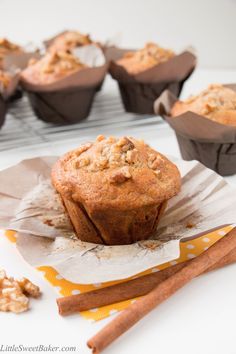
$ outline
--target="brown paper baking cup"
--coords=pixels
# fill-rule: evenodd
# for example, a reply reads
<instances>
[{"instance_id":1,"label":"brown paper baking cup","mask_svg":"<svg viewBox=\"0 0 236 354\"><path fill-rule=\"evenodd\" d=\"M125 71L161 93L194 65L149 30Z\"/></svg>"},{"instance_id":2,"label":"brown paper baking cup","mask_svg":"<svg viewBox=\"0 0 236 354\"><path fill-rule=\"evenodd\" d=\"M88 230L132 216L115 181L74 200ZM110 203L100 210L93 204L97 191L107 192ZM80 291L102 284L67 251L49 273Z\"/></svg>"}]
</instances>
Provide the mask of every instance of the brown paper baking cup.
<instances>
[{"instance_id":1,"label":"brown paper baking cup","mask_svg":"<svg viewBox=\"0 0 236 354\"><path fill-rule=\"evenodd\" d=\"M0 129L3 126L5 119L7 109L7 105L5 101L0 94Z\"/></svg>"},{"instance_id":2,"label":"brown paper baking cup","mask_svg":"<svg viewBox=\"0 0 236 354\"><path fill-rule=\"evenodd\" d=\"M169 113L173 105L177 101L177 97L173 95L170 91L165 91L156 101L154 107L155 113L161 115L175 131L181 154L184 160L198 160L206 166L223 176L231 175L236 173L236 127L222 124L213 121L203 116L194 113L190 111L176 117L170 117ZM236 91L236 84L224 85Z\"/></svg>"},{"instance_id":3,"label":"brown paper baking cup","mask_svg":"<svg viewBox=\"0 0 236 354\"><path fill-rule=\"evenodd\" d=\"M93 100L95 93L96 95L97 87L93 87L91 88L76 88L51 92L35 92L27 91L27 94L33 109L37 117L43 121L52 123L57 124L72 124L76 123L85 118L89 115Z\"/></svg>"},{"instance_id":4,"label":"brown paper baking cup","mask_svg":"<svg viewBox=\"0 0 236 354\"><path fill-rule=\"evenodd\" d=\"M107 69L107 64L103 65L104 66L83 69L60 80L52 84L42 85L36 85L29 82L22 78L21 83L28 96L33 109L37 117L43 121L58 124L74 124L84 119L89 115L94 96L103 82Z\"/></svg>"},{"instance_id":5,"label":"brown paper baking cup","mask_svg":"<svg viewBox=\"0 0 236 354\"><path fill-rule=\"evenodd\" d=\"M127 112L130 112L144 114L154 114L153 104L157 97L159 97L163 91L167 89L178 97L184 84L184 83L193 72L196 65L196 57L190 52L186 51L172 58L166 62L155 66L138 74L134 75L129 74L124 68L115 62L130 50L126 50L113 47L114 48L107 48L106 55L107 60L110 60L110 66L109 71L111 75L118 83L119 88L124 107Z\"/></svg>"}]
</instances>

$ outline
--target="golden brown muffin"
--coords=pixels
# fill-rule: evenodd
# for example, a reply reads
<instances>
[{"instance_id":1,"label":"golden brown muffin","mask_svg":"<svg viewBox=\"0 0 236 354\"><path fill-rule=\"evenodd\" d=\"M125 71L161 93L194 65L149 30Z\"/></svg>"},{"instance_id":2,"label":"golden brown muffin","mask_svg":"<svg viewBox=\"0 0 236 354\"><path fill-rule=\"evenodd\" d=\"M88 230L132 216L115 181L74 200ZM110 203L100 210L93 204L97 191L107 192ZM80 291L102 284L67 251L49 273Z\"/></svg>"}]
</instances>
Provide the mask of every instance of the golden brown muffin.
<instances>
[{"instance_id":1,"label":"golden brown muffin","mask_svg":"<svg viewBox=\"0 0 236 354\"><path fill-rule=\"evenodd\" d=\"M94 43L93 42L88 34L84 35L78 31L68 31L56 37L53 42L49 47L49 51L61 51L61 50L65 51L70 50L74 48L90 44Z\"/></svg>"},{"instance_id":2,"label":"golden brown muffin","mask_svg":"<svg viewBox=\"0 0 236 354\"><path fill-rule=\"evenodd\" d=\"M168 200L179 192L181 183L180 174L176 166L165 157L151 148L142 141L129 137L123 137L118 139L111 137L98 136L94 143L85 144L65 155L57 161L52 170L52 183L61 196L78 238L84 241L109 245L128 244L150 237L155 231L158 223L165 209Z\"/></svg>"},{"instance_id":3,"label":"golden brown muffin","mask_svg":"<svg viewBox=\"0 0 236 354\"><path fill-rule=\"evenodd\" d=\"M236 126L236 92L229 88L225 87L221 85L214 84L209 86L206 90L202 91L199 95L193 96L188 99L184 101L177 101L172 108L171 112L171 116L174 117L178 116L188 111L190 111L203 116L217 122L222 124Z\"/></svg>"},{"instance_id":4,"label":"golden brown muffin","mask_svg":"<svg viewBox=\"0 0 236 354\"><path fill-rule=\"evenodd\" d=\"M163 63L171 58L175 55L173 51L168 49L161 48L157 44L153 43L147 43L143 49L133 52L129 52L125 54L122 58L116 61L117 64L123 66L127 72L134 75L151 68L156 65Z\"/></svg>"},{"instance_id":5,"label":"golden brown muffin","mask_svg":"<svg viewBox=\"0 0 236 354\"><path fill-rule=\"evenodd\" d=\"M5 38L0 38L0 68L2 67L2 63L5 56L10 54L18 52L22 52L22 48L19 46L11 42Z\"/></svg>"},{"instance_id":6,"label":"golden brown muffin","mask_svg":"<svg viewBox=\"0 0 236 354\"><path fill-rule=\"evenodd\" d=\"M44 57L37 61L34 59L30 62L28 67L23 71L21 75L22 79L26 80L34 84L49 84L54 82L60 79L86 67L88 67L79 60L79 59L70 53L62 51L59 52L47 53Z\"/></svg>"}]
</instances>

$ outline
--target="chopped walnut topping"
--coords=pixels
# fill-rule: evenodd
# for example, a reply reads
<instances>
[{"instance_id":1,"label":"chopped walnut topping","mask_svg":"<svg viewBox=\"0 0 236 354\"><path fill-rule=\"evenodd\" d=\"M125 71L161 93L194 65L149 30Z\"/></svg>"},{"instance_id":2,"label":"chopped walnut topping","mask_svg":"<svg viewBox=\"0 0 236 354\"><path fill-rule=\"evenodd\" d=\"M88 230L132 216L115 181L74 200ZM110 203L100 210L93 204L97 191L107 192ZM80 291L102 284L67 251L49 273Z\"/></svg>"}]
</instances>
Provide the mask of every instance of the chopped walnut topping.
<instances>
[{"instance_id":1,"label":"chopped walnut topping","mask_svg":"<svg viewBox=\"0 0 236 354\"><path fill-rule=\"evenodd\" d=\"M132 149L134 150L128 150L126 154L125 160L130 164L133 164L137 162L138 154L138 150L136 149Z\"/></svg>"},{"instance_id":2,"label":"chopped walnut topping","mask_svg":"<svg viewBox=\"0 0 236 354\"><path fill-rule=\"evenodd\" d=\"M161 179L162 175L161 171L157 169L158 170L155 170L153 171L158 178Z\"/></svg>"},{"instance_id":3,"label":"chopped walnut topping","mask_svg":"<svg viewBox=\"0 0 236 354\"><path fill-rule=\"evenodd\" d=\"M92 144L83 145L78 149L73 152L71 156L69 155L68 163L65 168L70 170L71 166L75 169L79 169L85 167L88 172L98 172L107 169L114 169L115 171L110 178L111 183L122 183L126 180L132 177L130 169L131 165L134 168L141 167L152 169L155 174L158 178L161 178L161 166L163 163L163 159L159 154L151 153L147 156L139 152L138 148L140 143L142 147L143 141L139 142L136 147L131 139L133 138L124 137L117 139L113 137L107 138L103 136L98 136L94 145L94 150L87 154L81 155L82 153L87 151Z\"/></svg>"},{"instance_id":4,"label":"chopped walnut topping","mask_svg":"<svg viewBox=\"0 0 236 354\"><path fill-rule=\"evenodd\" d=\"M27 296L39 297L40 293L39 287L35 285L30 281L24 277L22 280L18 281L13 278L8 278L4 270L0 270L0 311L8 312L9 311L16 313L24 312L24 311L28 310L29 306L29 300Z\"/></svg>"},{"instance_id":5,"label":"chopped walnut topping","mask_svg":"<svg viewBox=\"0 0 236 354\"><path fill-rule=\"evenodd\" d=\"M107 138L107 142L108 144L112 144L116 142L117 140L115 137L111 136Z\"/></svg>"},{"instance_id":6,"label":"chopped walnut topping","mask_svg":"<svg viewBox=\"0 0 236 354\"><path fill-rule=\"evenodd\" d=\"M75 154L76 152L76 156L80 156L83 152L87 151L93 144L91 143L87 143L82 145L77 149L76 148Z\"/></svg>"},{"instance_id":7,"label":"chopped walnut topping","mask_svg":"<svg viewBox=\"0 0 236 354\"><path fill-rule=\"evenodd\" d=\"M75 168L79 168L87 166L90 164L90 159L87 157L83 158L81 158L75 161Z\"/></svg>"},{"instance_id":8,"label":"chopped walnut topping","mask_svg":"<svg viewBox=\"0 0 236 354\"><path fill-rule=\"evenodd\" d=\"M108 160L106 157L101 156L101 157L94 162L94 165L99 168L97 169L100 170L107 168L108 166L109 161Z\"/></svg>"},{"instance_id":9,"label":"chopped walnut topping","mask_svg":"<svg viewBox=\"0 0 236 354\"><path fill-rule=\"evenodd\" d=\"M79 59L72 54L64 51L59 51L61 52L55 52L47 54L44 58L41 59L42 65L41 72L44 74L61 74L71 72L73 72L79 69L86 67L86 65L82 63Z\"/></svg>"},{"instance_id":10,"label":"chopped walnut topping","mask_svg":"<svg viewBox=\"0 0 236 354\"><path fill-rule=\"evenodd\" d=\"M121 168L113 173L113 174L110 178L110 182L113 183L118 184L122 183L131 178L132 178L130 171L128 166L125 166Z\"/></svg>"},{"instance_id":11,"label":"chopped walnut topping","mask_svg":"<svg viewBox=\"0 0 236 354\"><path fill-rule=\"evenodd\" d=\"M105 136L103 135L98 135L96 139L97 142L103 141L105 138Z\"/></svg>"},{"instance_id":12,"label":"chopped walnut topping","mask_svg":"<svg viewBox=\"0 0 236 354\"><path fill-rule=\"evenodd\" d=\"M121 150L125 152L129 150L134 149L134 144L126 137L122 137L121 140L120 138L116 144L117 146L121 147Z\"/></svg>"},{"instance_id":13,"label":"chopped walnut topping","mask_svg":"<svg viewBox=\"0 0 236 354\"><path fill-rule=\"evenodd\" d=\"M155 170L159 167L161 162L162 162L162 160L161 156L153 154L150 154L148 160L148 167L154 170Z\"/></svg>"}]
</instances>

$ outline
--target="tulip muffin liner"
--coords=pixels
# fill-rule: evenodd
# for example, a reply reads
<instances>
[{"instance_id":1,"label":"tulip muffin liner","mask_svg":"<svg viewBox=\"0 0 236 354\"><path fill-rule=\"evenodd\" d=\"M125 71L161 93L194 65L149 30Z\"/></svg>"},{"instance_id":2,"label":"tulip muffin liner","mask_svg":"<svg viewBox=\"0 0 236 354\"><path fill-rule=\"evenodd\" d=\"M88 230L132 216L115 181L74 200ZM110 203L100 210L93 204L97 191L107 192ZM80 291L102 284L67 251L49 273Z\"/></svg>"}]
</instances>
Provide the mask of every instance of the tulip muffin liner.
<instances>
[{"instance_id":1,"label":"tulip muffin liner","mask_svg":"<svg viewBox=\"0 0 236 354\"><path fill-rule=\"evenodd\" d=\"M141 114L154 114L153 104L157 97L159 97L163 91L167 89L177 96L180 94L185 81L187 80L194 70L196 65L196 59L195 55L188 51L187 51L175 56L167 61L135 75L130 74L120 65L115 62L127 52L131 52L129 50L120 49L115 47L109 47L105 53L107 60L110 60L110 64L109 71L112 77L117 81L119 88L123 104L126 111Z\"/></svg>"},{"instance_id":2,"label":"tulip muffin liner","mask_svg":"<svg viewBox=\"0 0 236 354\"><path fill-rule=\"evenodd\" d=\"M31 82L25 78L21 76L21 84L28 96L33 109L38 118L46 122L63 125L76 123L88 116L92 105L93 99L104 79L107 71L108 65L102 52L101 51L99 60L102 57L102 64L98 66L93 66L81 69L61 79L49 84L36 84ZM87 53L87 60L91 60L89 58L90 50L95 53L94 48L85 47L87 49L83 49L85 54Z\"/></svg>"},{"instance_id":3,"label":"tulip muffin liner","mask_svg":"<svg viewBox=\"0 0 236 354\"><path fill-rule=\"evenodd\" d=\"M205 117L189 111L176 117L170 117L170 111L173 105L177 101L177 97L173 95L170 91L165 91L156 101L154 107L155 113L162 116L175 131L181 154L184 160L197 160L218 173L223 176L232 175L236 173L236 127L222 124L211 120ZM236 84L223 85L236 91Z\"/></svg>"}]
</instances>

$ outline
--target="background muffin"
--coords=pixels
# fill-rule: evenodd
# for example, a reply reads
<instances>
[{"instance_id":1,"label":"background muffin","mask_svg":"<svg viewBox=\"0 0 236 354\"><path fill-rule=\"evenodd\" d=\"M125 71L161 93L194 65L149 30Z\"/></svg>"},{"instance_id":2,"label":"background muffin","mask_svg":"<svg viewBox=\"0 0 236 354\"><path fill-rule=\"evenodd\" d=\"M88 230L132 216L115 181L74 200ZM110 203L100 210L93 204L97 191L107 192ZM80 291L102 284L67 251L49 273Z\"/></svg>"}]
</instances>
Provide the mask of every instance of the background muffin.
<instances>
[{"instance_id":1,"label":"background muffin","mask_svg":"<svg viewBox=\"0 0 236 354\"><path fill-rule=\"evenodd\" d=\"M109 71L112 77L117 81L124 107L127 112L142 114L154 114L154 103L164 90L168 89L176 95L179 95L186 80L194 70L196 63L196 57L188 51L186 51L178 55L171 50L162 48L154 43L147 43L143 49L131 51L114 47L110 47L105 50L106 57L110 62L110 67Z\"/></svg>"},{"instance_id":2,"label":"background muffin","mask_svg":"<svg viewBox=\"0 0 236 354\"><path fill-rule=\"evenodd\" d=\"M78 237L84 241L109 245L122 244L129 244L150 237L155 231L160 218L164 211L167 200L177 194L180 189L180 175L176 166L165 157L152 149L142 141L125 137L118 139L112 137L108 138L99 135L95 143L86 144L66 154L54 166L52 172L52 183L61 196Z\"/></svg>"},{"instance_id":3,"label":"background muffin","mask_svg":"<svg viewBox=\"0 0 236 354\"><path fill-rule=\"evenodd\" d=\"M74 124L85 118L89 115L94 97L104 78L107 71L107 64L103 53L100 48L90 45L77 49L77 53L67 52L68 51L47 52L45 56L38 60L34 60L21 74L21 84L23 88L27 93L34 111L38 118L50 123L59 124ZM87 60L88 64L81 62ZM82 60L78 59L81 54Z\"/></svg>"},{"instance_id":4,"label":"background muffin","mask_svg":"<svg viewBox=\"0 0 236 354\"><path fill-rule=\"evenodd\" d=\"M228 84L226 85L210 85L206 90L202 91L199 95L191 97L187 100L181 101L169 91L165 91L155 102L155 110L156 114L161 115L175 131L181 154L184 160L198 160L209 168L224 176L231 175L236 173L236 84Z\"/></svg>"},{"instance_id":5,"label":"background muffin","mask_svg":"<svg viewBox=\"0 0 236 354\"><path fill-rule=\"evenodd\" d=\"M223 124L236 126L236 92L229 88L222 85L213 84L209 86L206 90L202 91L199 95L193 96L188 99L184 101L177 101L174 105L171 110L171 116L175 117L189 111L193 112L208 118L219 123Z\"/></svg>"}]
</instances>

